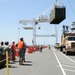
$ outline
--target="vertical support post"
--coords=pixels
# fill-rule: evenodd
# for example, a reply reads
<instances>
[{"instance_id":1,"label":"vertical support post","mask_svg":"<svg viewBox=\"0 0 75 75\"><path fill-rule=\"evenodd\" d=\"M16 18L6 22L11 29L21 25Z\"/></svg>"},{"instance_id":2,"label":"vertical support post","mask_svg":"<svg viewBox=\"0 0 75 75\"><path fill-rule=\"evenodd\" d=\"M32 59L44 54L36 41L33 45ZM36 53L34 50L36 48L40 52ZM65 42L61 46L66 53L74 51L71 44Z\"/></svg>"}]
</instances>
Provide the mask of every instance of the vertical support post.
<instances>
[{"instance_id":1,"label":"vertical support post","mask_svg":"<svg viewBox=\"0 0 75 75\"><path fill-rule=\"evenodd\" d=\"M20 28L18 28L18 42L20 38Z\"/></svg>"},{"instance_id":2,"label":"vertical support post","mask_svg":"<svg viewBox=\"0 0 75 75\"><path fill-rule=\"evenodd\" d=\"M6 51L6 75L9 75L9 68L8 57L8 51Z\"/></svg>"},{"instance_id":3,"label":"vertical support post","mask_svg":"<svg viewBox=\"0 0 75 75\"><path fill-rule=\"evenodd\" d=\"M33 30L33 46L37 45L36 44L36 23L34 18Z\"/></svg>"},{"instance_id":4,"label":"vertical support post","mask_svg":"<svg viewBox=\"0 0 75 75\"><path fill-rule=\"evenodd\" d=\"M57 25L55 25L55 31L56 39L56 43L58 42L58 38L57 35L58 37L57 32Z\"/></svg>"}]
</instances>

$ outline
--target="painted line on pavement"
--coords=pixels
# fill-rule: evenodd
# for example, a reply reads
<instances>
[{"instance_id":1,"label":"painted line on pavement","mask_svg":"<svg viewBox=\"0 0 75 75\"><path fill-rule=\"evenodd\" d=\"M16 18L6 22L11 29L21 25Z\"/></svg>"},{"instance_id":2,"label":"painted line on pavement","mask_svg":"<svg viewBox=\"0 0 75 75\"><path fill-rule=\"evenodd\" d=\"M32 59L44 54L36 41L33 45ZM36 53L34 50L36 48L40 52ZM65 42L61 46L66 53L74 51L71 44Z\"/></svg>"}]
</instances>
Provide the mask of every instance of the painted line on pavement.
<instances>
[{"instance_id":1,"label":"painted line on pavement","mask_svg":"<svg viewBox=\"0 0 75 75\"><path fill-rule=\"evenodd\" d=\"M66 71L75 72L75 70L65 69L64 70Z\"/></svg>"},{"instance_id":2,"label":"painted line on pavement","mask_svg":"<svg viewBox=\"0 0 75 75\"><path fill-rule=\"evenodd\" d=\"M63 65L61 66L70 67L75 68L75 66Z\"/></svg>"},{"instance_id":3,"label":"painted line on pavement","mask_svg":"<svg viewBox=\"0 0 75 75\"><path fill-rule=\"evenodd\" d=\"M53 52L59 65L59 67L60 67L63 74L63 75L67 75L66 74L58 58L56 54L52 48L52 50Z\"/></svg>"},{"instance_id":4,"label":"painted line on pavement","mask_svg":"<svg viewBox=\"0 0 75 75\"><path fill-rule=\"evenodd\" d=\"M75 66L75 64L73 62L69 62L65 63L66 62L61 62L61 64L64 64L71 65Z\"/></svg>"},{"instance_id":5,"label":"painted line on pavement","mask_svg":"<svg viewBox=\"0 0 75 75\"><path fill-rule=\"evenodd\" d=\"M63 69L66 71L75 72L75 70L67 69ZM74 66L62 65L62 66L66 67L70 67L75 68ZM57 67L59 67L58 64Z\"/></svg>"},{"instance_id":6,"label":"painted line on pavement","mask_svg":"<svg viewBox=\"0 0 75 75\"><path fill-rule=\"evenodd\" d=\"M75 63L75 61L70 58L64 54L60 52L60 53L66 57L67 58L74 63Z\"/></svg>"}]
</instances>

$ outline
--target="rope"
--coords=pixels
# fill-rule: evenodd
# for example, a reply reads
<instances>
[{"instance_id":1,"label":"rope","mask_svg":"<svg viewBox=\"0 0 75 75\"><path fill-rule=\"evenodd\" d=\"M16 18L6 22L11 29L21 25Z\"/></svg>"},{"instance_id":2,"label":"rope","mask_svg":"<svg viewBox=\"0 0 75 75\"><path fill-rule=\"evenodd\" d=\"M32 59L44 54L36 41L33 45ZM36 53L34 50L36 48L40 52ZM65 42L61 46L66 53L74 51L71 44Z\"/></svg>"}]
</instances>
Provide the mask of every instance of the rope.
<instances>
[{"instance_id":1,"label":"rope","mask_svg":"<svg viewBox=\"0 0 75 75\"><path fill-rule=\"evenodd\" d=\"M1 63L6 60L6 58L1 61L0 62ZM8 56L8 58L9 58L9 57Z\"/></svg>"}]
</instances>

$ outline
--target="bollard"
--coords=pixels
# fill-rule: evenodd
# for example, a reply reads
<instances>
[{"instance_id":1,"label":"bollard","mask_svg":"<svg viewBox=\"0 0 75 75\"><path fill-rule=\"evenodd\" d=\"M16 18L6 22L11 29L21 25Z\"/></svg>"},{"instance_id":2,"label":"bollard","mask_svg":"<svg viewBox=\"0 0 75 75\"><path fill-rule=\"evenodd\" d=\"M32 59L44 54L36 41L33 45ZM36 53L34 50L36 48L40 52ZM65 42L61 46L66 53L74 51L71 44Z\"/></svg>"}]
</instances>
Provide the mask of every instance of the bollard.
<instances>
[{"instance_id":1,"label":"bollard","mask_svg":"<svg viewBox=\"0 0 75 75\"><path fill-rule=\"evenodd\" d=\"M6 51L6 75L9 75L9 69L8 58L8 51Z\"/></svg>"}]
</instances>

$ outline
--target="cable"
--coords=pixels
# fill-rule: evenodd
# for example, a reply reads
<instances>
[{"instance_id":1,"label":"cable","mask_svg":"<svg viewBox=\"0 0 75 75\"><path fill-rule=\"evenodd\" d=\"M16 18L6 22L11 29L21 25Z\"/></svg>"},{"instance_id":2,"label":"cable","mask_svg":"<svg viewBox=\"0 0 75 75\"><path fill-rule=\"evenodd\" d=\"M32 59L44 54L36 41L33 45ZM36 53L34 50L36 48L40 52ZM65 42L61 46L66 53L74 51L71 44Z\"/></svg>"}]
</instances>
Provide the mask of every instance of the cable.
<instances>
[{"instance_id":1,"label":"cable","mask_svg":"<svg viewBox=\"0 0 75 75\"><path fill-rule=\"evenodd\" d=\"M68 13L67 11L67 15L69 16L69 19L73 21L73 20Z\"/></svg>"},{"instance_id":2,"label":"cable","mask_svg":"<svg viewBox=\"0 0 75 75\"><path fill-rule=\"evenodd\" d=\"M46 35L50 35L51 31L51 29L49 28L47 28L43 26L39 29L44 29L44 30L46 33ZM49 39L50 41L50 37L46 37L42 38L44 39L44 46L46 44L50 44ZM40 27L40 24L39 25Z\"/></svg>"},{"instance_id":3,"label":"cable","mask_svg":"<svg viewBox=\"0 0 75 75\"><path fill-rule=\"evenodd\" d=\"M68 2L70 6L70 7L74 14L75 14L75 12L72 7L69 0L68 1Z\"/></svg>"},{"instance_id":4,"label":"cable","mask_svg":"<svg viewBox=\"0 0 75 75\"><path fill-rule=\"evenodd\" d=\"M73 21L73 20L68 13L69 12L66 12L69 18L69 19ZM62 5L64 6L63 2Z\"/></svg>"}]
</instances>

